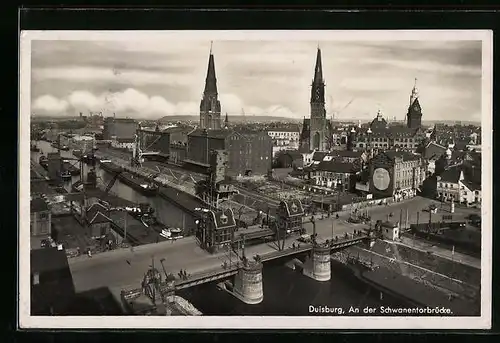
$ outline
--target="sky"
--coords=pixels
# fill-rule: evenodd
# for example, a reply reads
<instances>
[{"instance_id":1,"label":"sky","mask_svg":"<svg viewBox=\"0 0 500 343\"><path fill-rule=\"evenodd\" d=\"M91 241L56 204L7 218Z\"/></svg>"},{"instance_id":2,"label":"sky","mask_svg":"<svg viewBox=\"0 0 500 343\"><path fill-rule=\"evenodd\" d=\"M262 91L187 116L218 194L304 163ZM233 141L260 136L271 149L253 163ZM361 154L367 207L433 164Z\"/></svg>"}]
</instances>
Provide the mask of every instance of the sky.
<instances>
[{"instance_id":1,"label":"sky","mask_svg":"<svg viewBox=\"0 0 500 343\"><path fill-rule=\"evenodd\" d=\"M207 69L211 41L99 41L40 40L32 41L31 64L31 111L33 115L73 116L99 110L105 115L143 119L154 119L170 115L198 115ZM323 73L326 85L326 110L329 117L366 120L374 118L379 108L388 119L404 120L409 104L409 98L416 79L424 120L481 120L481 41L321 41L319 45L322 51ZM269 115L302 119L310 114L310 89L314 71L318 42L314 41L214 41L212 48L214 54L218 89L223 115Z\"/></svg>"}]
</instances>

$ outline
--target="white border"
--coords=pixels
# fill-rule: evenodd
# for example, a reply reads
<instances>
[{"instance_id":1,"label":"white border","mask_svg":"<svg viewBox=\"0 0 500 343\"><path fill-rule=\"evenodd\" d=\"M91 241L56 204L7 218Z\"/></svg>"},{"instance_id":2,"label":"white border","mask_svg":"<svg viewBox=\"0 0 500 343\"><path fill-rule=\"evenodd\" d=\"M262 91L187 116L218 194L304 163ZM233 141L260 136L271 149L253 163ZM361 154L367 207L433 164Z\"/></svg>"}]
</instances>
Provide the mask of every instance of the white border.
<instances>
[{"instance_id":1,"label":"white border","mask_svg":"<svg viewBox=\"0 0 500 343\"><path fill-rule=\"evenodd\" d=\"M491 328L492 254L492 85L493 60L492 30L386 30L384 31L22 31L20 38L20 79L19 158L20 162L19 189L19 324L20 328L97 328L128 329L132 328L199 329L222 329L227 328L258 329L487 329ZM363 41L414 40L439 41L482 40L482 213L483 229L482 242L481 317L438 317L434 318L412 317L330 317L316 316L312 317L242 316L161 317L126 316L90 317L30 317L30 241L29 228L30 206L29 202L30 186L30 156L29 149L31 101L31 40L55 40L118 41L123 40L130 41L132 36L138 40L216 40L258 40Z\"/></svg>"}]
</instances>

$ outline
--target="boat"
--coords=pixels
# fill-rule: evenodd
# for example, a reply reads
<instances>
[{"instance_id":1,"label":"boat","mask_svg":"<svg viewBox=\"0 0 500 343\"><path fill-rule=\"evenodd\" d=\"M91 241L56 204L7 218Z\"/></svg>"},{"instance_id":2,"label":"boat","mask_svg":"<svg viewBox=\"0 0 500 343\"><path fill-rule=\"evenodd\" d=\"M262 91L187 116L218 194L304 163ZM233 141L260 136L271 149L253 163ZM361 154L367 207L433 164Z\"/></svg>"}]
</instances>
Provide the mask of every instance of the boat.
<instances>
[{"instance_id":1,"label":"boat","mask_svg":"<svg viewBox=\"0 0 500 343\"><path fill-rule=\"evenodd\" d=\"M178 234L182 233L182 229L180 228L172 228L171 227L170 232L174 234Z\"/></svg>"},{"instance_id":2,"label":"boat","mask_svg":"<svg viewBox=\"0 0 500 343\"><path fill-rule=\"evenodd\" d=\"M67 151L69 151L70 150L68 146L66 145L62 145L64 146L61 146L60 150Z\"/></svg>"},{"instance_id":3,"label":"boat","mask_svg":"<svg viewBox=\"0 0 500 343\"><path fill-rule=\"evenodd\" d=\"M121 172L123 171L122 167L119 166L115 164L109 160L101 160L99 165L101 169L102 169L110 173L114 173Z\"/></svg>"},{"instance_id":4,"label":"boat","mask_svg":"<svg viewBox=\"0 0 500 343\"><path fill-rule=\"evenodd\" d=\"M158 186L151 182L146 181L144 178L136 176L130 173L126 172L122 172L122 173L118 175L118 179L124 184L132 188L137 191L146 196L152 196L156 195L159 188Z\"/></svg>"}]
</instances>

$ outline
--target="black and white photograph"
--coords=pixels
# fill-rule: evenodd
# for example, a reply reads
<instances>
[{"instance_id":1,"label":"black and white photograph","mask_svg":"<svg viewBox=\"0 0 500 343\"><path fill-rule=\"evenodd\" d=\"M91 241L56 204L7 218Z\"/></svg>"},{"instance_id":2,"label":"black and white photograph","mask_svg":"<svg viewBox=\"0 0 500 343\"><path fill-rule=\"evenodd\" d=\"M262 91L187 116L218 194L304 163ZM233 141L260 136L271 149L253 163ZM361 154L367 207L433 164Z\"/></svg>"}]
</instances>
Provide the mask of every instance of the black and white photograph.
<instances>
[{"instance_id":1,"label":"black and white photograph","mask_svg":"<svg viewBox=\"0 0 500 343\"><path fill-rule=\"evenodd\" d=\"M492 200L492 34L488 31L413 31L23 31L20 38L19 207L19 319L22 328L208 328L479 329L491 326Z\"/></svg>"}]
</instances>

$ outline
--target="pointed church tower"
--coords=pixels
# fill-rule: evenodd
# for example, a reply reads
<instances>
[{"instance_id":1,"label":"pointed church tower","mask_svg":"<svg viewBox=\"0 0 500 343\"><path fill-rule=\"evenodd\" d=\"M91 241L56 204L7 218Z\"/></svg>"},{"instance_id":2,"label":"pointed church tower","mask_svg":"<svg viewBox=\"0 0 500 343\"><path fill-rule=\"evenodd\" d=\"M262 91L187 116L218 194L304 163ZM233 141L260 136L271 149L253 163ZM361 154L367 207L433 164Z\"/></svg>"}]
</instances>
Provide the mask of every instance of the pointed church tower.
<instances>
[{"instance_id":1,"label":"pointed church tower","mask_svg":"<svg viewBox=\"0 0 500 343\"><path fill-rule=\"evenodd\" d=\"M419 96L417 87L416 82L417 84L417 80L415 77L415 83L410 98L410 102L407 114L407 127L413 129L420 128L421 126L422 109L419 103Z\"/></svg>"},{"instance_id":2,"label":"pointed church tower","mask_svg":"<svg viewBox=\"0 0 500 343\"><path fill-rule=\"evenodd\" d=\"M225 115L224 128L228 128L229 126L228 114L227 111Z\"/></svg>"},{"instance_id":3,"label":"pointed church tower","mask_svg":"<svg viewBox=\"0 0 500 343\"><path fill-rule=\"evenodd\" d=\"M214 57L212 53L212 46L211 44L208 67L203 97L200 104L200 129L221 129L221 107L220 102L218 99L217 84Z\"/></svg>"},{"instance_id":4,"label":"pointed church tower","mask_svg":"<svg viewBox=\"0 0 500 343\"><path fill-rule=\"evenodd\" d=\"M311 108L310 125L310 150L325 151L329 149L329 137L328 126L325 107L325 83L323 77L322 66L321 51L318 45L314 77L312 83L310 104Z\"/></svg>"}]
</instances>

